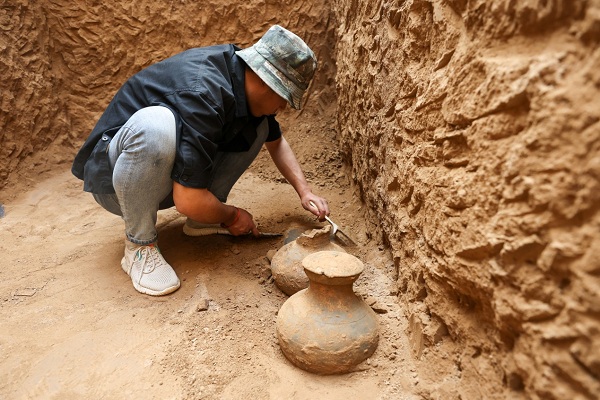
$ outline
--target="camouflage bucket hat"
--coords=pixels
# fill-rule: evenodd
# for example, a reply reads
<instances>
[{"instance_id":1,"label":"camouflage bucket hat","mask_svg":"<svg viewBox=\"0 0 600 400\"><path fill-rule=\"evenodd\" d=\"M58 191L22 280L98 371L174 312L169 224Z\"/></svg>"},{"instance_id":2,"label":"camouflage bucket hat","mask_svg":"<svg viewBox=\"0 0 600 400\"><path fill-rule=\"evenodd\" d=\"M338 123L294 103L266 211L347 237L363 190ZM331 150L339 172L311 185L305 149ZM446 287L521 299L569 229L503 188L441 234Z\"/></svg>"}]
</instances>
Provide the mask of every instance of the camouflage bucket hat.
<instances>
[{"instance_id":1,"label":"camouflage bucket hat","mask_svg":"<svg viewBox=\"0 0 600 400\"><path fill-rule=\"evenodd\" d=\"M256 44L250 47L236 52L259 77L272 89L279 95L288 101L293 108L300 109L302 98L312 79L317 66L317 60L312 50L296 35L278 25L273 25Z\"/></svg>"}]
</instances>

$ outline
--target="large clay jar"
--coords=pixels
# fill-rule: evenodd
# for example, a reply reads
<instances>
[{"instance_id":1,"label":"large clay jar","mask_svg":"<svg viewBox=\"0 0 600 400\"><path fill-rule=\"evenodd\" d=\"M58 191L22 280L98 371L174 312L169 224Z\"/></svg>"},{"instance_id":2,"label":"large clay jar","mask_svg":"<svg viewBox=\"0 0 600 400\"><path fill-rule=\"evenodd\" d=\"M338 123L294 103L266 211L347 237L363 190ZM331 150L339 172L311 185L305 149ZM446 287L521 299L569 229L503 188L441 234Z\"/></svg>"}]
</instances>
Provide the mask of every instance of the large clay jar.
<instances>
[{"instance_id":1,"label":"large clay jar","mask_svg":"<svg viewBox=\"0 0 600 400\"><path fill-rule=\"evenodd\" d=\"M355 257L346 253L333 251L322 251L307 256L303 261L306 274L310 281L309 287L291 296L282 306L277 317L276 328L280 346L284 354L293 364L307 371L319 374L331 374L347 372L372 355L378 344L379 335L376 315L372 309L353 292L353 284L363 271L363 263Z\"/></svg>"},{"instance_id":2,"label":"large clay jar","mask_svg":"<svg viewBox=\"0 0 600 400\"><path fill-rule=\"evenodd\" d=\"M337 251L344 252L344 249L330 240L330 226L326 226L321 229L316 229L307 234L303 234L293 241L283 246L276 252L271 261L271 272L277 287L290 296L303 289L308 287L309 281L304 271L302 264L302 260L308 255L320 251Z\"/></svg>"}]
</instances>

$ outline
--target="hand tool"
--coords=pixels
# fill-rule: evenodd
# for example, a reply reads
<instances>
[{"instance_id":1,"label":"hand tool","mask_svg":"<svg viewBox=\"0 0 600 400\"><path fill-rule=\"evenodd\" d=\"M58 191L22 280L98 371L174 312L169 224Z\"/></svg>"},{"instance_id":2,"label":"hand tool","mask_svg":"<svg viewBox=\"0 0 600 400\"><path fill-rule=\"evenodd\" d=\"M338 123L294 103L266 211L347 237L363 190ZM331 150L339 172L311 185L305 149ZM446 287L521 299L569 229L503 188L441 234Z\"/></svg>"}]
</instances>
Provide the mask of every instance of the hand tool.
<instances>
[{"instance_id":1,"label":"hand tool","mask_svg":"<svg viewBox=\"0 0 600 400\"><path fill-rule=\"evenodd\" d=\"M218 227L206 227L208 228L203 228L198 232L196 236L206 236L214 234L234 236L226 228ZM260 235L256 238L265 238L280 237L284 234L280 233L260 232ZM253 234L250 232L245 235L238 235L241 236L250 236Z\"/></svg>"},{"instance_id":2,"label":"hand tool","mask_svg":"<svg viewBox=\"0 0 600 400\"><path fill-rule=\"evenodd\" d=\"M337 224L333 222L329 216L324 216L328 223L329 222L332 227L332 236L338 239L343 245L350 246L355 246L356 244L346 233L341 230ZM318 210L318 208L314 202L310 201L310 205L314 208Z\"/></svg>"}]
</instances>

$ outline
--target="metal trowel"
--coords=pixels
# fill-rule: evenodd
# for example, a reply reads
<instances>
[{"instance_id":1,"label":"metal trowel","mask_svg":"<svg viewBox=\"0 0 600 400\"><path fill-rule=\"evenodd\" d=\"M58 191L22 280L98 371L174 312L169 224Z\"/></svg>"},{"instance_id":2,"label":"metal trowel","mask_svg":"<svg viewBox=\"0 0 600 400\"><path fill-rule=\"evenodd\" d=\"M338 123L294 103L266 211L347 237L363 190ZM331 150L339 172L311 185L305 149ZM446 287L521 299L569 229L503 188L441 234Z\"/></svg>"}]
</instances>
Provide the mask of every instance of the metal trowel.
<instances>
[{"instance_id":1,"label":"metal trowel","mask_svg":"<svg viewBox=\"0 0 600 400\"><path fill-rule=\"evenodd\" d=\"M356 246L356 243L344 232L340 229L338 225L331 220L328 216L325 216L326 221L329 222L332 227L332 236L340 241L342 245L349 246ZM318 207L310 200L310 205L314 208L318 210Z\"/></svg>"}]
</instances>

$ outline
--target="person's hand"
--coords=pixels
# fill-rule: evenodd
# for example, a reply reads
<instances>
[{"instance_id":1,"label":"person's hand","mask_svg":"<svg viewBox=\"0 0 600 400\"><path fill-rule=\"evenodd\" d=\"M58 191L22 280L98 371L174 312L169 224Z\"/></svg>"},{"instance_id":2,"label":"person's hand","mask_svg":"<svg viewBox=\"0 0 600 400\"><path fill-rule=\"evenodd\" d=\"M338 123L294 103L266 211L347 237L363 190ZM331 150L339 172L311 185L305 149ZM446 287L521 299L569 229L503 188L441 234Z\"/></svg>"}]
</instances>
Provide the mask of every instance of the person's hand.
<instances>
[{"instance_id":1,"label":"person's hand","mask_svg":"<svg viewBox=\"0 0 600 400\"><path fill-rule=\"evenodd\" d=\"M260 233L255 224L252 215L247 211L243 209L236 207L237 211L236 217L230 225L221 224L221 226L227 229L232 235L236 236L252 234L257 237L261 234Z\"/></svg>"},{"instance_id":2,"label":"person's hand","mask_svg":"<svg viewBox=\"0 0 600 400\"><path fill-rule=\"evenodd\" d=\"M325 221L325 216L329 216L330 212L328 204L326 199L309 192L301 198L301 201L303 208L317 216L320 222Z\"/></svg>"}]
</instances>

